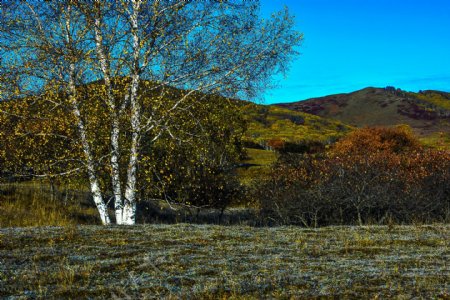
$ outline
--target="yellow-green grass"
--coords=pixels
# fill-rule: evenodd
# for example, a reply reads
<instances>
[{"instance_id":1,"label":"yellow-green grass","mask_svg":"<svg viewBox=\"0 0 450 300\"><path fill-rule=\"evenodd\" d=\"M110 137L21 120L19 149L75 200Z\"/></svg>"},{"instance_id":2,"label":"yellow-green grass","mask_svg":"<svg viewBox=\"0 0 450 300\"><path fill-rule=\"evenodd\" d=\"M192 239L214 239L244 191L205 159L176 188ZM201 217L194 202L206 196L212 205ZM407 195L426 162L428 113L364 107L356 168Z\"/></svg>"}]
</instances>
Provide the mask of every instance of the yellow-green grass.
<instances>
[{"instance_id":1,"label":"yellow-green grass","mask_svg":"<svg viewBox=\"0 0 450 300\"><path fill-rule=\"evenodd\" d=\"M409 95L413 96L419 99L432 104L438 107L443 108L447 110L450 110L450 102L449 98L450 94L448 93L439 92L431 91L427 91L424 93L409 93ZM446 93L447 97L444 96Z\"/></svg>"},{"instance_id":2,"label":"yellow-green grass","mask_svg":"<svg viewBox=\"0 0 450 300\"><path fill-rule=\"evenodd\" d=\"M280 107L274 106L266 106L250 104L245 109L245 114L248 121L248 129L245 136L246 139L260 144L275 139L279 139L288 142L296 143L304 141L318 141L325 142L334 140L348 133L353 128L338 121L326 119L321 117L301 112L298 112Z\"/></svg>"},{"instance_id":3,"label":"yellow-green grass","mask_svg":"<svg viewBox=\"0 0 450 300\"><path fill-rule=\"evenodd\" d=\"M420 140L425 146L438 149L441 150L450 150L450 133L438 132L424 137L420 137Z\"/></svg>"},{"instance_id":4,"label":"yellow-green grass","mask_svg":"<svg viewBox=\"0 0 450 300\"><path fill-rule=\"evenodd\" d=\"M338 121L329 120L313 115L301 112L298 112L276 106L266 106L249 103L243 108L248 127L244 139L259 145L265 145L272 140L281 140L285 142L296 143L309 142L314 141L324 143L330 143L350 132L353 128ZM241 168L238 171L242 184L248 185L253 181L262 179L270 173L270 165L276 161L278 156L276 152L266 150L247 148L248 159L242 162L250 165L249 167Z\"/></svg>"},{"instance_id":5,"label":"yellow-green grass","mask_svg":"<svg viewBox=\"0 0 450 300\"><path fill-rule=\"evenodd\" d=\"M246 150L248 158L242 162L247 166L240 168L237 170L241 183L245 185L249 185L254 181L262 179L270 174L270 166L275 163L278 157L277 152L267 150L247 148Z\"/></svg>"},{"instance_id":6,"label":"yellow-green grass","mask_svg":"<svg viewBox=\"0 0 450 300\"><path fill-rule=\"evenodd\" d=\"M58 191L52 192L49 185L42 182L23 182L25 183L4 184L0 184L0 227L52 226L62 226L78 224L99 224L98 212L90 201L89 193L78 191L65 190L64 194Z\"/></svg>"},{"instance_id":7,"label":"yellow-green grass","mask_svg":"<svg viewBox=\"0 0 450 300\"><path fill-rule=\"evenodd\" d=\"M80 226L0 229L0 298L15 299L119 299L309 299L313 298L376 299L448 299L450 294L449 244L450 226L437 224L426 226L327 227L318 229L302 229L294 227L260 228L237 226L226 227L179 224L175 225L151 225L124 227Z\"/></svg>"}]
</instances>

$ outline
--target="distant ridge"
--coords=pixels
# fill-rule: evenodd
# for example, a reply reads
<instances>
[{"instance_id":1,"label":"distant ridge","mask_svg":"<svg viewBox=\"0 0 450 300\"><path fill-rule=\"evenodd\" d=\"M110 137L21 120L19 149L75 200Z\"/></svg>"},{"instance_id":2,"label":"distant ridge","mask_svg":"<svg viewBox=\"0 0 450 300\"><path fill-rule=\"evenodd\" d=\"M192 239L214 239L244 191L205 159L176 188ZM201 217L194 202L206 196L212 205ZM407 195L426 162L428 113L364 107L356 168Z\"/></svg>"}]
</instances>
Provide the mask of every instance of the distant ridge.
<instances>
[{"instance_id":1,"label":"distant ridge","mask_svg":"<svg viewBox=\"0 0 450 300\"><path fill-rule=\"evenodd\" d=\"M422 91L418 93L408 92L389 86L385 88L378 88L370 87L350 93L330 95L328 96L290 103L280 103L274 105L296 111L308 113L323 117L340 121L344 123L358 127L371 126L393 126L401 124L406 124L413 128L415 133L422 137L441 136L450 136L450 93L430 90Z\"/></svg>"}]
</instances>

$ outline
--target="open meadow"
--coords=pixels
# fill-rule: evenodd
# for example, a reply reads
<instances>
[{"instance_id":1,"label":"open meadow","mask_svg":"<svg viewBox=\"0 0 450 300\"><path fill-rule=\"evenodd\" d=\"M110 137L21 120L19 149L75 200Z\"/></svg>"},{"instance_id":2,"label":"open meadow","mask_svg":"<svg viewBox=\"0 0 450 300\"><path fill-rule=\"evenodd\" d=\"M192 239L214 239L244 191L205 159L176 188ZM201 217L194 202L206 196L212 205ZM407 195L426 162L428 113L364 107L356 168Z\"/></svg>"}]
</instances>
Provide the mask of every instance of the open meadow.
<instances>
[{"instance_id":1,"label":"open meadow","mask_svg":"<svg viewBox=\"0 0 450 300\"><path fill-rule=\"evenodd\" d=\"M141 225L128 227L116 226L77 226L55 227L0 228L0 298L13 299L93 298L116 299L199 299L308 298L325 297L379 299L393 298L400 299L448 299L450 295L450 251L448 239L450 235L450 225L396 226L366 226L358 227L340 226L311 229L292 227L259 228L244 226L227 226L178 224L174 225Z\"/></svg>"}]
</instances>

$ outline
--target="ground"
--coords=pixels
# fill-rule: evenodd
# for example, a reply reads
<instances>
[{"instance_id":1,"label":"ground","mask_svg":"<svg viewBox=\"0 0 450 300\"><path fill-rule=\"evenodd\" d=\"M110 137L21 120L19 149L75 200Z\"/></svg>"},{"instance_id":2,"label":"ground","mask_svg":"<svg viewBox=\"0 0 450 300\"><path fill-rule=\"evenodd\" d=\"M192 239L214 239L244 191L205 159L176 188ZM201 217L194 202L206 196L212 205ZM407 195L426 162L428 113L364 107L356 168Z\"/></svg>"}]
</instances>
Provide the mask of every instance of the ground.
<instances>
[{"instance_id":1,"label":"ground","mask_svg":"<svg viewBox=\"0 0 450 300\"><path fill-rule=\"evenodd\" d=\"M327 227L316 229L292 227L258 228L243 226L224 226L179 224L175 225L141 225L129 227L77 226L55 227L0 228L0 298L13 299L44 298L109 298L124 299L169 298L205 299L229 298L233 299L337 297L350 298L428 298L450 299L450 252L448 239L450 231L450 225L338 227Z\"/></svg>"}]
</instances>

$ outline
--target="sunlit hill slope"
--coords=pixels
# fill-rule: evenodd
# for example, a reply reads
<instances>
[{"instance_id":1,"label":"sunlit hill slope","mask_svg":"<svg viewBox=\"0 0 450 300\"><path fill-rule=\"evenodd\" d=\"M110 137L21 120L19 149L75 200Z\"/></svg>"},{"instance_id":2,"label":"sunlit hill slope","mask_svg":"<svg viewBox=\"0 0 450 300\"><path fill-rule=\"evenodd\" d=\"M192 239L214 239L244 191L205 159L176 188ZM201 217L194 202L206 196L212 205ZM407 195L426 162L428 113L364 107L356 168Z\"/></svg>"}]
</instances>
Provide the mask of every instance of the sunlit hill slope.
<instances>
[{"instance_id":1,"label":"sunlit hill slope","mask_svg":"<svg viewBox=\"0 0 450 300\"><path fill-rule=\"evenodd\" d=\"M331 119L340 121L347 124L359 127L370 126L393 126L401 124L408 124L425 143L450 145L450 93L429 90L416 93L404 91L393 87L379 88L370 87L347 94L339 94L290 103L282 103L277 106L300 112L304 112Z\"/></svg>"}]
</instances>

